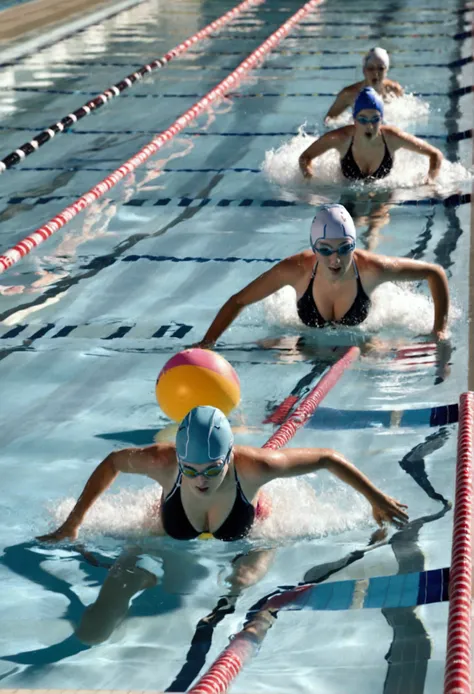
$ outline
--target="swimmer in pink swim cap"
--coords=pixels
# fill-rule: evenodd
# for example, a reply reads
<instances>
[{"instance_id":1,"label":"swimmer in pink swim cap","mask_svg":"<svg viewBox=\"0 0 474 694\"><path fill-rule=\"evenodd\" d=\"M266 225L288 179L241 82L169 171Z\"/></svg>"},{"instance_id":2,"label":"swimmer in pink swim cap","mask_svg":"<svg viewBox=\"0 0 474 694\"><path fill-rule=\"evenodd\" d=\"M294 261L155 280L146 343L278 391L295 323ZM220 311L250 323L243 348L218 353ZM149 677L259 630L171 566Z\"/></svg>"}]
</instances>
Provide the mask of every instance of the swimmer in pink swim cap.
<instances>
[{"instance_id":1,"label":"swimmer in pink swim cap","mask_svg":"<svg viewBox=\"0 0 474 694\"><path fill-rule=\"evenodd\" d=\"M218 312L199 346L211 347L242 311L245 307L269 297L287 285L293 287L296 294L296 307L301 322L311 328L319 329L338 326L357 326L365 320L371 307L371 296L376 288L385 282L427 281L433 299L434 309L433 336L437 339L444 339L447 325L449 302L449 294L446 274L440 265L404 258L383 256L356 248L356 230L351 215L341 204L329 204L321 207L314 218L311 227L310 242L311 248L284 259L228 299Z\"/></svg>"},{"instance_id":2,"label":"swimmer in pink swim cap","mask_svg":"<svg viewBox=\"0 0 474 694\"><path fill-rule=\"evenodd\" d=\"M402 97L404 92L400 84L394 81L387 79L387 75L390 63L388 54L386 50L380 47L374 47L364 56L363 63L363 68L364 80L358 82L348 86L340 91L325 117L325 123L340 116L347 108L352 108L359 92L365 87L371 87L386 101L394 97Z\"/></svg>"}]
</instances>

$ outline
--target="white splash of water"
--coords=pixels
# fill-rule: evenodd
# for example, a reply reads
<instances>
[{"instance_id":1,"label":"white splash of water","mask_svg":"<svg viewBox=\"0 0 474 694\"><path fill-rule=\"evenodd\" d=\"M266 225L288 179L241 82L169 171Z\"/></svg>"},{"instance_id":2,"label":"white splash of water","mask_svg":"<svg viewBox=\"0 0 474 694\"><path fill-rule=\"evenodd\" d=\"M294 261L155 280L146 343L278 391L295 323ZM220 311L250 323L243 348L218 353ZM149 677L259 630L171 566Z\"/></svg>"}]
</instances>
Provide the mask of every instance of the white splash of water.
<instances>
[{"instance_id":1,"label":"white splash of water","mask_svg":"<svg viewBox=\"0 0 474 694\"><path fill-rule=\"evenodd\" d=\"M163 534L159 511L161 489L158 484L137 490L124 489L117 493L104 495L94 504L87 514L81 527L81 536L108 535L122 537L142 537L151 534ZM48 508L56 527L64 522L75 504L75 498L66 498Z\"/></svg>"},{"instance_id":2,"label":"white splash of water","mask_svg":"<svg viewBox=\"0 0 474 694\"><path fill-rule=\"evenodd\" d=\"M315 488L308 482L302 479L292 479L276 480L265 486L265 492L269 495L272 505L272 513L268 519L256 522L251 533L251 538L260 539L283 540L306 537L316 538L339 533L369 524L372 518L369 504L353 490L339 482L334 482L319 472L314 482Z\"/></svg>"}]
</instances>

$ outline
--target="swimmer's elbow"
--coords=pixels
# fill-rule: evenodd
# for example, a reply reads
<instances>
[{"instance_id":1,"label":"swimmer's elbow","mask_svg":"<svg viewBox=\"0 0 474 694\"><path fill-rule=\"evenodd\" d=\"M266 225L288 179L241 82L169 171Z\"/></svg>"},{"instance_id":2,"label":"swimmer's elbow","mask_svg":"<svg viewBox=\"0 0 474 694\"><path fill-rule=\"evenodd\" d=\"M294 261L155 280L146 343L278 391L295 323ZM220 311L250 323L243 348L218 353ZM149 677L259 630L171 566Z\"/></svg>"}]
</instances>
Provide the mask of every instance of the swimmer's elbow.
<instances>
[{"instance_id":1,"label":"swimmer's elbow","mask_svg":"<svg viewBox=\"0 0 474 694\"><path fill-rule=\"evenodd\" d=\"M101 464L108 475L116 477L121 472L128 472L130 464L130 452L127 448L126 450L120 450L112 452L105 458Z\"/></svg>"},{"instance_id":2,"label":"swimmer's elbow","mask_svg":"<svg viewBox=\"0 0 474 694\"><path fill-rule=\"evenodd\" d=\"M440 150L437 149L431 154L430 158L431 162L431 167L437 171L441 166L444 159L444 155L443 154Z\"/></svg>"},{"instance_id":3,"label":"swimmer's elbow","mask_svg":"<svg viewBox=\"0 0 474 694\"><path fill-rule=\"evenodd\" d=\"M312 159L307 153L307 150L300 155L299 160L299 164L301 169L306 169L309 164L310 164Z\"/></svg>"},{"instance_id":4,"label":"swimmer's elbow","mask_svg":"<svg viewBox=\"0 0 474 694\"><path fill-rule=\"evenodd\" d=\"M241 291L231 296L228 301L227 305L231 312L237 314L241 312L250 302L244 291Z\"/></svg>"}]
</instances>

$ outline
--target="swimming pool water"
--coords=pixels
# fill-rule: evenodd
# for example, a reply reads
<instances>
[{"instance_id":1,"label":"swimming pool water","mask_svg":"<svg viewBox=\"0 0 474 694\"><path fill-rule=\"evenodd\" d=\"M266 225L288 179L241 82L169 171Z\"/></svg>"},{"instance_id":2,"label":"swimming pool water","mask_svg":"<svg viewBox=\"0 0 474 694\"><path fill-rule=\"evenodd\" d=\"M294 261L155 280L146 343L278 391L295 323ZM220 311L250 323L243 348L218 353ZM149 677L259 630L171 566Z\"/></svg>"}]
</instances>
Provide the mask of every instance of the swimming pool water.
<instances>
[{"instance_id":1,"label":"swimming pool water","mask_svg":"<svg viewBox=\"0 0 474 694\"><path fill-rule=\"evenodd\" d=\"M0 629L1 687L164 689L192 684L190 674L203 673L243 624L248 610L277 587L328 574L332 582L426 571L449 566L452 512L442 501L452 501L457 425L430 426L430 408L455 403L467 384L467 331L470 204L459 204L459 195L470 191L471 139L447 142L446 137L472 128L471 96L452 93L472 82L471 37L452 38L471 28L472 14L463 1L429 7L423 2L359 3L355 12L340 0L331 0L307 17L239 87L129 177L0 279L2 495ZM346 455L380 487L408 504L412 522L406 530L390 532L389 541L363 554L375 529L365 502L325 474L270 485L274 514L247 541L232 545L216 542L179 543L150 535L150 509L160 492L146 480L122 478L93 508L80 535L86 553L70 545L49 548L33 539L62 520L94 467L113 448L147 444L173 435L174 429L159 410L154 397L155 377L171 354L201 338L223 300L279 259L306 247L314 205L323 198L353 206L362 235L381 202L389 204L389 221L372 240L378 252L442 263L448 274L452 294L451 349L423 359L393 359L394 355L364 355L330 393L311 422L294 437L294 446L332 446ZM2 176L0 208L2 250L14 245L122 163L214 86L303 3L268 0L157 72ZM354 599L353 610L281 611L258 653L232 686L234 691L436 693L442 690L448 603L363 609ZM26 58L0 73L2 157L142 64L161 55L232 7L232 2L176 2L172 8L152 0ZM290 392L306 393L335 357L322 347L354 344L370 330L405 344L419 343L428 331L433 312L424 287L382 287L367 327L316 338L297 324L290 291L246 311L219 342L219 350L237 368L242 384L242 404L231 417L238 442L262 446L275 428L262 422ZM324 114L338 89L360 78L361 58L372 45L384 45L392 58L391 77L419 95L399 106L404 129L426 137L465 170L447 168L435 192L408 178L420 169L415 155L395 171L391 190L377 190L373 199L366 189L318 181L303 190L291 171L299 127L321 133ZM201 657L192 651L189 670L179 677L198 624L228 591L226 581L235 555L248 551L262 577L243 591L233 611L211 630L201 629ZM126 569L137 594L121 622L128 596L121 571Z\"/></svg>"}]
</instances>

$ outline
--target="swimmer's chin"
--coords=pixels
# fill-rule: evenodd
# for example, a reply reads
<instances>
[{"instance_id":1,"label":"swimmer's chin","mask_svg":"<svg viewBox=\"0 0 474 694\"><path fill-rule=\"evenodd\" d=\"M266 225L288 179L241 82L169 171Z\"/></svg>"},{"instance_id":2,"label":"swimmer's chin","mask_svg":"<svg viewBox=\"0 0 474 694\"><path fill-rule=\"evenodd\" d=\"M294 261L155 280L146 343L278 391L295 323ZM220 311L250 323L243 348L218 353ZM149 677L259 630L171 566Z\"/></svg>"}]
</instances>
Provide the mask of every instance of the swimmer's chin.
<instances>
[{"instance_id":1,"label":"swimmer's chin","mask_svg":"<svg viewBox=\"0 0 474 694\"><path fill-rule=\"evenodd\" d=\"M329 270L331 274L332 277L337 277L344 273L342 273L342 268L340 267L338 268L329 268Z\"/></svg>"}]
</instances>

